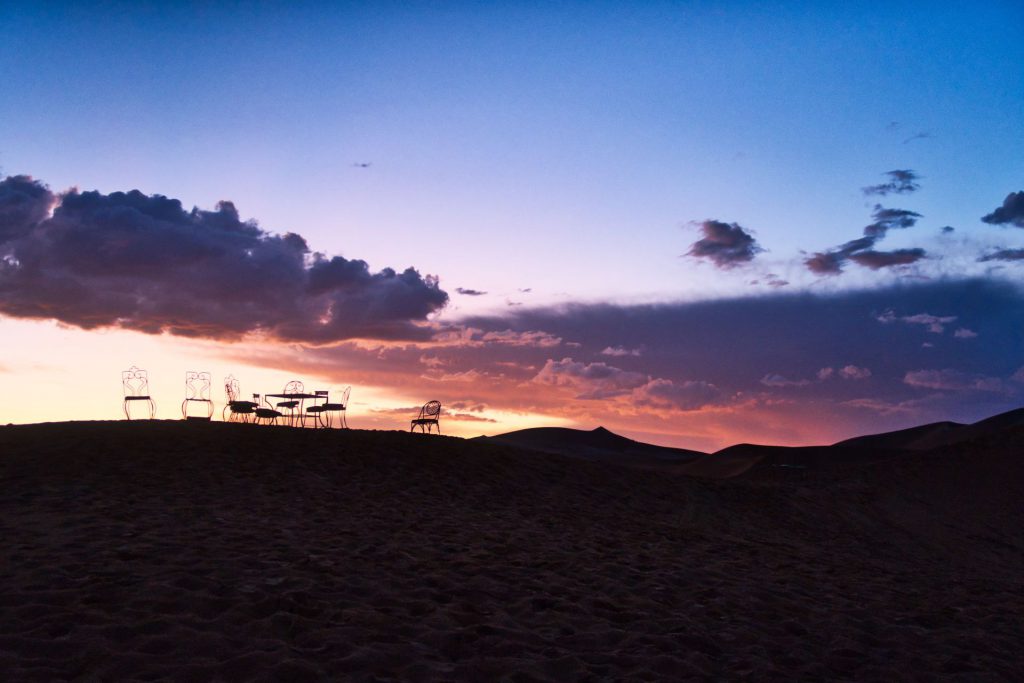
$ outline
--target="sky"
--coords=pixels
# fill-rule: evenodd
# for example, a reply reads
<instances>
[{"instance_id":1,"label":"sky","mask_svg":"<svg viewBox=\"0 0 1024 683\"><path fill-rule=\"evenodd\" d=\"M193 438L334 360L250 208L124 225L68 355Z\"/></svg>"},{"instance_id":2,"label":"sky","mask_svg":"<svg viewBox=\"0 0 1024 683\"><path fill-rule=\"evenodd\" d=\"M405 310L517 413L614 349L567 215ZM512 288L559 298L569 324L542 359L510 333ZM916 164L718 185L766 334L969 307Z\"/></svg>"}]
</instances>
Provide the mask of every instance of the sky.
<instances>
[{"instance_id":1,"label":"sky","mask_svg":"<svg viewBox=\"0 0 1024 683\"><path fill-rule=\"evenodd\" d=\"M309 389L353 386L350 425L400 430L428 398L443 401L445 432L469 437L535 426L603 427L649 442L709 450L744 441L806 445L939 420L969 421L1020 406L1024 396L1024 47L1021 3L815 3L383 3L150 3L11 3L0 6L0 412L11 422L117 418L121 412L119 372L133 364L148 369L160 418L179 416L186 370L210 370L218 403L225 376L237 376L244 392L269 393L298 377Z\"/></svg>"}]
</instances>

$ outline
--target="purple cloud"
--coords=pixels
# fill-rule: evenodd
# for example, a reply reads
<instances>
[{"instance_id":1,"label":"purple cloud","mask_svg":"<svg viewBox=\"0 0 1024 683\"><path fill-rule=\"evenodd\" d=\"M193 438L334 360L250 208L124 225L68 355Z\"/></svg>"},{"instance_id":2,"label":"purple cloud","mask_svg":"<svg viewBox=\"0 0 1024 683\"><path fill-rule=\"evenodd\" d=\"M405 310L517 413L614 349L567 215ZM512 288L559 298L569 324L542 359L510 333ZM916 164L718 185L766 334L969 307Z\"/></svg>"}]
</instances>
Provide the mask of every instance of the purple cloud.
<instances>
[{"instance_id":1,"label":"purple cloud","mask_svg":"<svg viewBox=\"0 0 1024 683\"><path fill-rule=\"evenodd\" d=\"M714 385L703 381L685 381L675 382L671 380L658 378L650 381L636 390L632 397L634 402L641 407L683 411L691 411L698 410L703 407L720 403L724 397L722 391Z\"/></svg>"},{"instance_id":2,"label":"purple cloud","mask_svg":"<svg viewBox=\"0 0 1024 683\"><path fill-rule=\"evenodd\" d=\"M864 236L850 241L835 249L816 253L805 259L804 264L813 273L821 275L836 275L842 272L844 264L850 260L868 268L877 269L912 263L925 257L925 250L916 248L883 252L872 250L876 243L885 237L889 230L913 227L921 215L913 211L886 208L876 204L872 213L873 222L863 229Z\"/></svg>"},{"instance_id":3,"label":"purple cloud","mask_svg":"<svg viewBox=\"0 0 1024 683\"><path fill-rule=\"evenodd\" d=\"M757 254L764 251L750 234L736 223L727 223L715 220L706 220L699 224L703 235L701 239L693 243L686 255L698 258L707 258L719 268L728 269L752 261Z\"/></svg>"},{"instance_id":4,"label":"purple cloud","mask_svg":"<svg viewBox=\"0 0 1024 683\"><path fill-rule=\"evenodd\" d=\"M304 238L294 233L278 235L265 232L252 221L242 221L232 202L220 202L214 211L185 210L179 200L134 191L110 193L70 191L56 196L43 184L24 175L0 180L0 312L11 317L49 319L88 329L109 326L152 333L165 332L182 336L234 339L256 331L283 340L324 343L353 338L425 339L433 332L425 325L428 316L444 307L449 299L434 276L422 276L415 269L370 271L367 262L311 252Z\"/></svg>"},{"instance_id":5,"label":"purple cloud","mask_svg":"<svg viewBox=\"0 0 1024 683\"><path fill-rule=\"evenodd\" d=\"M549 358L544 366L532 380L534 383L573 388L580 392L577 398L591 400L610 398L623 395L647 383L649 378L645 374L625 370L599 362L589 364L575 361L568 357L558 361Z\"/></svg>"},{"instance_id":6,"label":"purple cloud","mask_svg":"<svg viewBox=\"0 0 1024 683\"><path fill-rule=\"evenodd\" d=\"M914 387L947 391L973 391L1002 393L1007 390L1006 384L1001 378L984 376L973 373L968 373L952 369L943 369L941 370L922 370L910 371L905 374L903 382L908 385Z\"/></svg>"},{"instance_id":7,"label":"purple cloud","mask_svg":"<svg viewBox=\"0 0 1024 683\"><path fill-rule=\"evenodd\" d=\"M860 265L875 270L883 268L914 263L925 257L925 250L920 248L911 248L907 249L899 249L886 252L882 251L868 250L851 254L849 259Z\"/></svg>"}]
</instances>

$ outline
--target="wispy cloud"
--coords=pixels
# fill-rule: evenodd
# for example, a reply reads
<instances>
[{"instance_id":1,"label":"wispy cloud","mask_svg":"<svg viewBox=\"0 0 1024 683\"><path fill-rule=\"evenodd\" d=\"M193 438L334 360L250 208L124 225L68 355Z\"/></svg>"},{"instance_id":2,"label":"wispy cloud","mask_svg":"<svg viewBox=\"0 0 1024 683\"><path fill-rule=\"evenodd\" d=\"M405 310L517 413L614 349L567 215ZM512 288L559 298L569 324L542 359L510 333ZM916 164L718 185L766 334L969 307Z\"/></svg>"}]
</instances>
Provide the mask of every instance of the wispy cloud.
<instances>
[{"instance_id":1,"label":"wispy cloud","mask_svg":"<svg viewBox=\"0 0 1024 683\"><path fill-rule=\"evenodd\" d=\"M884 268L914 263L926 257L925 250L918 248L879 251L874 249L876 243L883 239L890 230L911 228L915 225L921 214L909 210L888 208L876 204L872 214L873 222L864 227L862 237L849 241L835 249L815 253L805 259L804 264L811 272L820 275L837 275L842 272L845 263L852 260L860 265L876 270Z\"/></svg>"},{"instance_id":2,"label":"wispy cloud","mask_svg":"<svg viewBox=\"0 0 1024 683\"><path fill-rule=\"evenodd\" d=\"M903 170L893 170L885 173L889 178L889 182L862 188L862 192L866 195L875 195L884 196L890 194L904 194L913 192L920 189L920 185L917 181L920 177L912 170L907 169Z\"/></svg>"}]
</instances>

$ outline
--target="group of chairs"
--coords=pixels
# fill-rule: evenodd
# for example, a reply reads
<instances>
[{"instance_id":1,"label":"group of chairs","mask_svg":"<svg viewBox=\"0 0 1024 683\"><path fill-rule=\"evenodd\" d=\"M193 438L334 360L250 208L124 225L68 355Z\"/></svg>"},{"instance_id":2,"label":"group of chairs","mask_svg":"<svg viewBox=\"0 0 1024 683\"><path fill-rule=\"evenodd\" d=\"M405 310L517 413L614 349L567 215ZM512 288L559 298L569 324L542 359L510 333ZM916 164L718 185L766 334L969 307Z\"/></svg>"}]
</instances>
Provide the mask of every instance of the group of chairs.
<instances>
[{"instance_id":1,"label":"group of chairs","mask_svg":"<svg viewBox=\"0 0 1024 683\"><path fill-rule=\"evenodd\" d=\"M346 387L335 401L331 401L327 390L316 390L311 393L306 392L303 382L297 380L288 382L281 393L262 395L253 393L251 401L242 399L239 382L232 375L225 378L226 403L221 413L224 421L278 424L278 420L287 425L305 427L308 423L315 427L331 428L337 420L338 428L348 428L346 414L352 387ZM211 421L214 414L214 405L210 397L212 378L209 372L186 371L185 396L181 406L182 417L186 420ZM123 409L127 419L132 420L131 406L141 405L148 413L148 419L155 419L156 407L149 390L147 371L134 366L122 372L122 381L124 392ZM440 435L441 402L432 400L423 405L410 423L411 433L417 429L429 434L434 428ZM270 398L280 399L271 404Z\"/></svg>"},{"instance_id":2,"label":"group of chairs","mask_svg":"<svg viewBox=\"0 0 1024 683\"><path fill-rule=\"evenodd\" d=\"M222 411L223 421L277 424L279 420L284 424L301 427L308 426L330 428L336 424L340 428L348 428L346 413L352 387L346 387L333 402L328 391L322 390L307 393L301 380L288 382L281 393L261 395L253 394L253 401L243 400L238 380L229 375L225 380L226 403ZM185 377L185 397L181 405L182 418L187 420L211 421L215 411L211 396L212 378L209 372L187 371ZM127 419L132 420L132 406L142 406L143 415L137 417L155 418L156 407L149 390L148 372L135 366L122 372L122 383L124 392L123 409ZM271 398L280 399L272 404Z\"/></svg>"}]
</instances>

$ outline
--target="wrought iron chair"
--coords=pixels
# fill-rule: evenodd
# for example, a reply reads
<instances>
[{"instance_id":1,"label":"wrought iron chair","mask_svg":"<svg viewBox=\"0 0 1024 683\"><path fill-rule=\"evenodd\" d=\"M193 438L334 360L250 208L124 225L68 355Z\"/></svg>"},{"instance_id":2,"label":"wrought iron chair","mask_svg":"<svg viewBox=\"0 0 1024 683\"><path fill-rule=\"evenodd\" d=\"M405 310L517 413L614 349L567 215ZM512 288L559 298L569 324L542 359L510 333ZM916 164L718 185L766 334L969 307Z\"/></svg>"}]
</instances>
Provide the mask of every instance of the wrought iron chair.
<instances>
[{"instance_id":1,"label":"wrought iron chair","mask_svg":"<svg viewBox=\"0 0 1024 683\"><path fill-rule=\"evenodd\" d=\"M432 425L437 428L437 433L440 434L439 422L439 418L441 411L441 402L433 400L423 405L417 418L412 419L410 431L415 431L416 427L420 427L421 431L425 433L429 433Z\"/></svg>"},{"instance_id":2,"label":"wrought iron chair","mask_svg":"<svg viewBox=\"0 0 1024 683\"><path fill-rule=\"evenodd\" d=\"M340 428L346 429L348 428L346 416L351 390L351 386L347 386L340 394L340 399L333 402L325 402L322 406L323 409L322 413L327 415L327 427L331 427L333 422L332 413L339 413L339 422Z\"/></svg>"},{"instance_id":3,"label":"wrought iron chair","mask_svg":"<svg viewBox=\"0 0 1024 683\"><path fill-rule=\"evenodd\" d=\"M287 410L287 416L289 421L293 426L303 418L302 409L303 399L290 399L277 402L275 407L283 414ZM287 382L281 394L305 394L303 382L296 380Z\"/></svg>"},{"instance_id":4,"label":"wrought iron chair","mask_svg":"<svg viewBox=\"0 0 1024 683\"><path fill-rule=\"evenodd\" d=\"M283 413L272 408L268 407L256 407L254 410L254 423L258 424L261 419L266 420L268 425L276 425L278 417L283 417ZM257 406L259 405L260 399L260 394L253 393L253 399Z\"/></svg>"},{"instance_id":5,"label":"wrought iron chair","mask_svg":"<svg viewBox=\"0 0 1024 683\"><path fill-rule=\"evenodd\" d=\"M123 409L127 419L132 420L129 407L136 402L145 402L148 407L149 415L148 419L155 419L155 404L149 393L147 372L133 365L131 368L122 372L122 382L124 395L123 402Z\"/></svg>"},{"instance_id":6,"label":"wrought iron chair","mask_svg":"<svg viewBox=\"0 0 1024 683\"><path fill-rule=\"evenodd\" d=\"M330 424L324 422L323 415L325 411L325 406L328 399L328 391L324 390L317 390L313 392L315 396L314 401L320 401L320 403L305 407L305 416L312 419L314 428L319 427L326 427Z\"/></svg>"},{"instance_id":7,"label":"wrought iron chair","mask_svg":"<svg viewBox=\"0 0 1024 683\"><path fill-rule=\"evenodd\" d=\"M185 389L186 396L181 407L183 419L209 421L213 418L214 408L210 396L212 381L210 372L185 371ZM195 407L202 413L198 415L189 415L189 407Z\"/></svg>"},{"instance_id":8,"label":"wrought iron chair","mask_svg":"<svg viewBox=\"0 0 1024 683\"><path fill-rule=\"evenodd\" d=\"M229 375L225 380L225 391L227 399L227 403L222 411L222 419L225 421L233 421L248 422L251 416L255 416L255 411L258 406L258 402L250 401L240 400L240 388L238 380Z\"/></svg>"}]
</instances>

